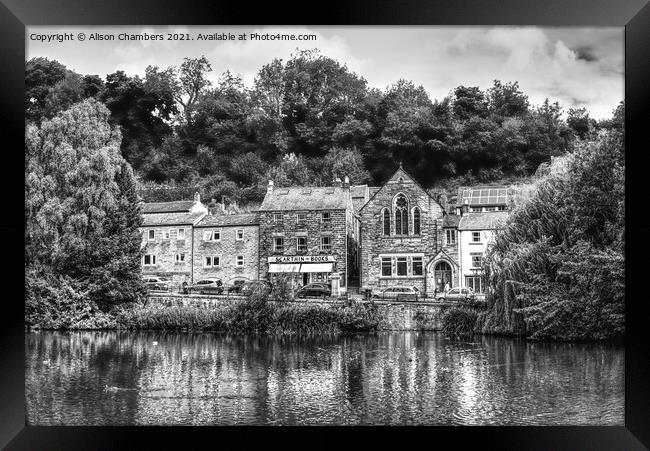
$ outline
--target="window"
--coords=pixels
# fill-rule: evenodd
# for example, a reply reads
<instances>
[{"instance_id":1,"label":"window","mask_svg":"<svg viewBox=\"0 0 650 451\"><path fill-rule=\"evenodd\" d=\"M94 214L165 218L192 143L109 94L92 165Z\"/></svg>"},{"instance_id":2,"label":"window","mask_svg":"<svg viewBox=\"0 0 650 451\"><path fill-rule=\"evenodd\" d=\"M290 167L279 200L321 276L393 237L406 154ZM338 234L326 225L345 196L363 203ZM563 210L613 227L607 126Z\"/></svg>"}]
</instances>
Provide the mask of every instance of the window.
<instances>
[{"instance_id":1,"label":"window","mask_svg":"<svg viewBox=\"0 0 650 451\"><path fill-rule=\"evenodd\" d=\"M321 217L322 222L327 224L331 223L331 213L329 212L322 212Z\"/></svg>"},{"instance_id":2,"label":"window","mask_svg":"<svg viewBox=\"0 0 650 451\"><path fill-rule=\"evenodd\" d=\"M472 232L472 242L479 243L480 243L481 239L480 238L480 232Z\"/></svg>"},{"instance_id":3,"label":"window","mask_svg":"<svg viewBox=\"0 0 650 451\"><path fill-rule=\"evenodd\" d=\"M179 229L178 230L177 235L177 239L180 240L184 240L185 238L185 229L183 228Z\"/></svg>"},{"instance_id":4,"label":"window","mask_svg":"<svg viewBox=\"0 0 650 451\"><path fill-rule=\"evenodd\" d=\"M170 238L170 231L168 230L163 230L163 239L165 240L169 240Z\"/></svg>"},{"instance_id":5,"label":"window","mask_svg":"<svg viewBox=\"0 0 650 451\"><path fill-rule=\"evenodd\" d=\"M416 206L413 211L413 232L416 236L420 234L420 209Z\"/></svg>"},{"instance_id":6,"label":"window","mask_svg":"<svg viewBox=\"0 0 650 451\"><path fill-rule=\"evenodd\" d=\"M490 206L492 207L485 207L485 211L488 212L496 211L496 207L494 206Z\"/></svg>"},{"instance_id":7,"label":"window","mask_svg":"<svg viewBox=\"0 0 650 451\"><path fill-rule=\"evenodd\" d=\"M471 207L470 210L472 212L482 212L482 207Z\"/></svg>"},{"instance_id":8,"label":"window","mask_svg":"<svg viewBox=\"0 0 650 451\"><path fill-rule=\"evenodd\" d=\"M324 236L322 237L321 238L321 250L324 251L330 252L332 248L332 244L331 237L329 236Z\"/></svg>"},{"instance_id":9,"label":"window","mask_svg":"<svg viewBox=\"0 0 650 451\"><path fill-rule=\"evenodd\" d=\"M298 224L305 223L307 220L307 214L305 213L297 213L297 222Z\"/></svg>"},{"instance_id":10,"label":"window","mask_svg":"<svg viewBox=\"0 0 650 451\"><path fill-rule=\"evenodd\" d=\"M397 257L397 276L407 276L407 258L405 257Z\"/></svg>"},{"instance_id":11,"label":"window","mask_svg":"<svg viewBox=\"0 0 650 451\"><path fill-rule=\"evenodd\" d=\"M240 255L236 257L236 265L239 266L244 266L244 256L242 255Z\"/></svg>"},{"instance_id":12,"label":"window","mask_svg":"<svg viewBox=\"0 0 650 451\"><path fill-rule=\"evenodd\" d=\"M471 288L474 292L475 293L484 293L483 281L481 276L467 276L465 277L466 285L467 287Z\"/></svg>"},{"instance_id":13,"label":"window","mask_svg":"<svg viewBox=\"0 0 650 451\"><path fill-rule=\"evenodd\" d=\"M500 205L502 206L498 206L497 209L499 211L503 211L507 210L507 207L504 205Z\"/></svg>"},{"instance_id":14,"label":"window","mask_svg":"<svg viewBox=\"0 0 650 451\"><path fill-rule=\"evenodd\" d=\"M156 255L152 254L147 254L143 256L143 262L144 266L152 266L156 265Z\"/></svg>"},{"instance_id":15,"label":"window","mask_svg":"<svg viewBox=\"0 0 650 451\"><path fill-rule=\"evenodd\" d=\"M282 222L283 220L283 214L281 213L275 213L274 212L273 217L274 222Z\"/></svg>"},{"instance_id":16,"label":"window","mask_svg":"<svg viewBox=\"0 0 650 451\"><path fill-rule=\"evenodd\" d=\"M205 256L204 259L204 267L219 267L220 265L220 256L216 255L214 256Z\"/></svg>"},{"instance_id":17,"label":"window","mask_svg":"<svg viewBox=\"0 0 650 451\"><path fill-rule=\"evenodd\" d=\"M482 253L470 253L472 261L472 268L479 268L481 267L482 257Z\"/></svg>"},{"instance_id":18,"label":"window","mask_svg":"<svg viewBox=\"0 0 650 451\"><path fill-rule=\"evenodd\" d=\"M220 241L220 229L214 229L216 230L205 231L203 234L203 240L206 241Z\"/></svg>"},{"instance_id":19,"label":"window","mask_svg":"<svg viewBox=\"0 0 650 451\"><path fill-rule=\"evenodd\" d=\"M236 232L236 240L238 241L242 241L244 238L244 229L237 229Z\"/></svg>"},{"instance_id":20,"label":"window","mask_svg":"<svg viewBox=\"0 0 650 451\"><path fill-rule=\"evenodd\" d=\"M307 250L307 238L305 237L297 237L297 251L300 252L306 252Z\"/></svg>"},{"instance_id":21,"label":"window","mask_svg":"<svg viewBox=\"0 0 650 451\"><path fill-rule=\"evenodd\" d=\"M390 235L390 214L388 210L389 209L385 209L383 213L383 235L388 236Z\"/></svg>"},{"instance_id":22,"label":"window","mask_svg":"<svg viewBox=\"0 0 650 451\"><path fill-rule=\"evenodd\" d=\"M178 263L184 263L185 261L185 253L180 253L175 255L175 262Z\"/></svg>"},{"instance_id":23,"label":"window","mask_svg":"<svg viewBox=\"0 0 650 451\"><path fill-rule=\"evenodd\" d=\"M400 235L408 235L408 204L405 196L400 194L397 197L395 201L395 234Z\"/></svg>"},{"instance_id":24,"label":"window","mask_svg":"<svg viewBox=\"0 0 650 451\"><path fill-rule=\"evenodd\" d=\"M413 257L412 262L412 272L413 276L422 276L423 274L423 258L421 257Z\"/></svg>"},{"instance_id":25,"label":"window","mask_svg":"<svg viewBox=\"0 0 650 451\"><path fill-rule=\"evenodd\" d=\"M155 230L151 229L148 232L148 240L155 240Z\"/></svg>"},{"instance_id":26,"label":"window","mask_svg":"<svg viewBox=\"0 0 650 451\"><path fill-rule=\"evenodd\" d=\"M446 230L446 243L447 245L451 245L456 244L456 231L454 230Z\"/></svg>"},{"instance_id":27,"label":"window","mask_svg":"<svg viewBox=\"0 0 650 451\"><path fill-rule=\"evenodd\" d=\"M381 262L381 272L382 276L391 276L392 274L392 267L391 258L389 257L382 257Z\"/></svg>"},{"instance_id":28,"label":"window","mask_svg":"<svg viewBox=\"0 0 650 451\"><path fill-rule=\"evenodd\" d=\"M283 237L274 237L273 240L273 250L276 252L283 252L284 250L284 241Z\"/></svg>"}]
</instances>

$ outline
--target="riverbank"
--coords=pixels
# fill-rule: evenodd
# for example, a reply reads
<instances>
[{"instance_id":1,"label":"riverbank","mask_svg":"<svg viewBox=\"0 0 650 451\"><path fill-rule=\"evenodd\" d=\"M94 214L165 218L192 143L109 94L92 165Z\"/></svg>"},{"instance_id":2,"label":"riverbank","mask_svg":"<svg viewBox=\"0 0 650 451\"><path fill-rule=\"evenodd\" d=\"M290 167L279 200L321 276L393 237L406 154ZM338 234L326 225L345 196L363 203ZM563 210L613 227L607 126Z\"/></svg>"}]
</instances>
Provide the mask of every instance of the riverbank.
<instances>
[{"instance_id":1,"label":"riverbank","mask_svg":"<svg viewBox=\"0 0 650 451\"><path fill-rule=\"evenodd\" d=\"M83 317L69 316L75 321L36 324L32 329L105 330L119 329L142 330L206 331L248 332L278 334L311 333L340 333L382 330L442 330L445 316L457 304L436 302L412 302L318 299L302 300L274 300L267 297L256 298L166 294L150 295L145 305L135 304L117 309L109 313L99 313L88 312Z\"/></svg>"}]
</instances>

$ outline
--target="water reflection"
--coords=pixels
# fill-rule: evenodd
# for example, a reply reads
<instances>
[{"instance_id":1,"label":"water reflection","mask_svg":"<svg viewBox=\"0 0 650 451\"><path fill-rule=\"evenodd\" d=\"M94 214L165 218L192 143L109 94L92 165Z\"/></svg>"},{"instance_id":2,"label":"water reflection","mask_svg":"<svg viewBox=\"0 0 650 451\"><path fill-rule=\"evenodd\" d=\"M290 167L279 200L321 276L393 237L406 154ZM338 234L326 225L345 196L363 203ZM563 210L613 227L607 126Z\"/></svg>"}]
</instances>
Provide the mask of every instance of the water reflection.
<instances>
[{"instance_id":1,"label":"water reflection","mask_svg":"<svg viewBox=\"0 0 650 451\"><path fill-rule=\"evenodd\" d=\"M622 347L600 344L563 344L533 343L500 337L479 337L469 342L448 340L438 333L399 332L347 337L303 337L277 338L207 334L108 332L46 332L26 334L26 389L28 424L122 425L127 424L195 425L228 424L556 424L623 425L624 395L624 355Z\"/></svg>"}]
</instances>

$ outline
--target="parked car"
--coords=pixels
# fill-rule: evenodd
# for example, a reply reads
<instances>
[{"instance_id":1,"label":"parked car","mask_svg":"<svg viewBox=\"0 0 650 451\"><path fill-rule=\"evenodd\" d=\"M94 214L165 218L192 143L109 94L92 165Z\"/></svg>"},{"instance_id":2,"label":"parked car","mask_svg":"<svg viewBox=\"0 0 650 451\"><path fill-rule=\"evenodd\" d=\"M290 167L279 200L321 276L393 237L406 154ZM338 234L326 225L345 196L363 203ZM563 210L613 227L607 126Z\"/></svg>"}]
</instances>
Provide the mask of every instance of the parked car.
<instances>
[{"instance_id":1,"label":"parked car","mask_svg":"<svg viewBox=\"0 0 650 451\"><path fill-rule=\"evenodd\" d=\"M295 293L295 297L326 297L331 296L331 286L326 283L310 283L298 289Z\"/></svg>"},{"instance_id":2,"label":"parked car","mask_svg":"<svg viewBox=\"0 0 650 451\"><path fill-rule=\"evenodd\" d=\"M153 291L168 291L171 287L171 281L170 279L158 276L143 276L142 278L145 285L148 290Z\"/></svg>"},{"instance_id":3,"label":"parked car","mask_svg":"<svg viewBox=\"0 0 650 451\"><path fill-rule=\"evenodd\" d=\"M418 288L413 286L406 287L390 287L385 289L372 297L376 299L398 300L409 301L417 301L421 294Z\"/></svg>"},{"instance_id":4,"label":"parked car","mask_svg":"<svg viewBox=\"0 0 650 451\"><path fill-rule=\"evenodd\" d=\"M249 296L255 294L269 294L272 290L272 284L265 280L255 280L244 283L240 291L241 295Z\"/></svg>"},{"instance_id":5,"label":"parked car","mask_svg":"<svg viewBox=\"0 0 650 451\"><path fill-rule=\"evenodd\" d=\"M184 285L183 290L186 293L213 294L220 294L224 292L224 288L223 284L221 280L216 278L207 278L199 280L195 283L190 285Z\"/></svg>"},{"instance_id":6,"label":"parked car","mask_svg":"<svg viewBox=\"0 0 650 451\"><path fill-rule=\"evenodd\" d=\"M457 287L449 290L438 297L439 300L446 301L454 301L467 300L474 301L476 298L475 294L471 288L463 288Z\"/></svg>"},{"instance_id":7,"label":"parked car","mask_svg":"<svg viewBox=\"0 0 650 451\"><path fill-rule=\"evenodd\" d=\"M227 288L227 292L230 294L241 294L241 292L246 282L245 280L235 280L232 285Z\"/></svg>"}]
</instances>

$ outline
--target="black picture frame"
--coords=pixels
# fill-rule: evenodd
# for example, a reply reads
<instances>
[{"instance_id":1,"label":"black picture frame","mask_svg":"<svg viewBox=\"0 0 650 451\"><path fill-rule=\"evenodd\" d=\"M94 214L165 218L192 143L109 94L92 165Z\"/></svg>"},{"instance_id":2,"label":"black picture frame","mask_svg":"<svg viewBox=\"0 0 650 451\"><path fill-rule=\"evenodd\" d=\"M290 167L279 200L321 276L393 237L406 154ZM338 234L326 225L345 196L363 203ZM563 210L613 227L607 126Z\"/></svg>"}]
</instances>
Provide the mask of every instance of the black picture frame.
<instances>
[{"instance_id":1,"label":"black picture frame","mask_svg":"<svg viewBox=\"0 0 650 451\"><path fill-rule=\"evenodd\" d=\"M407 446L453 446L469 440L484 448L557 450L646 449L650 446L650 342L647 338L642 258L650 223L643 204L643 175L650 117L650 4L645 0L508 0L494 1L468 0L415 2L370 1L307 3L266 2L256 7L249 2L144 0L103 1L91 4L83 0L0 0L0 75L2 94L0 100L4 169L1 179L5 213L0 217L0 229L9 258L5 257L4 284L0 334L0 446L10 450L152 448L197 447L201 441L216 446L226 446L226 440L235 440L236 446L253 446L252 441L262 435L266 443L305 448L316 444L338 446L344 442L328 428L232 428L196 427L25 427L24 294L23 290L24 268L15 262L17 256L24 255L19 238L24 231L24 218L15 212L21 211L21 197L16 192L23 176L17 168L22 160L18 150L24 145L24 73L26 25L146 25L175 24L198 25L212 24L407 25L529 25L552 26L625 26L626 176L626 280L625 427L521 427L355 428L343 428L348 433L356 433L380 442L393 438Z\"/></svg>"}]
</instances>

